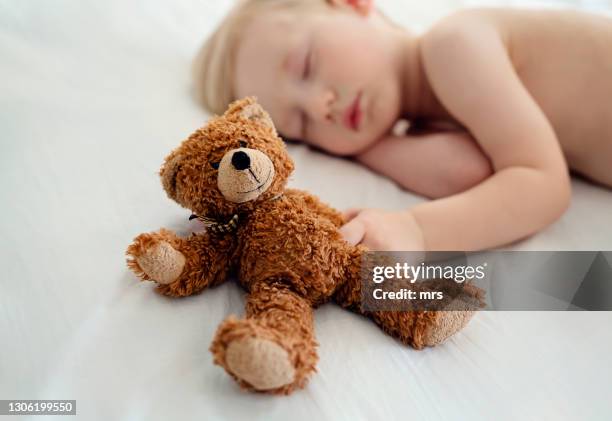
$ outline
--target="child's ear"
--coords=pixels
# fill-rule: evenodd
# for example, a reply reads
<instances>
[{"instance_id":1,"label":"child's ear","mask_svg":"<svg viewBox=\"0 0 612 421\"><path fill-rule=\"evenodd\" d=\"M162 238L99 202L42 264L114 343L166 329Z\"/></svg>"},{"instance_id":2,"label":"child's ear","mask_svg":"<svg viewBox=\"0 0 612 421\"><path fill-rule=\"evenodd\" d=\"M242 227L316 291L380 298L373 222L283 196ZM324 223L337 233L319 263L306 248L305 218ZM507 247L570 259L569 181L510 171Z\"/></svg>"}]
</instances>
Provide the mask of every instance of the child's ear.
<instances>
[{"instance_id":1,"label":"child's ear","mask_svg":"<svg viewBox=\"0 0 612 421\"><path fill-rule=\"evenodd\" d=\"M368 16L373 11L374 7L374 0L327 0L328 3L334 7L347 8L351 9L363 16Z\"/></svg>"}]
</instances>

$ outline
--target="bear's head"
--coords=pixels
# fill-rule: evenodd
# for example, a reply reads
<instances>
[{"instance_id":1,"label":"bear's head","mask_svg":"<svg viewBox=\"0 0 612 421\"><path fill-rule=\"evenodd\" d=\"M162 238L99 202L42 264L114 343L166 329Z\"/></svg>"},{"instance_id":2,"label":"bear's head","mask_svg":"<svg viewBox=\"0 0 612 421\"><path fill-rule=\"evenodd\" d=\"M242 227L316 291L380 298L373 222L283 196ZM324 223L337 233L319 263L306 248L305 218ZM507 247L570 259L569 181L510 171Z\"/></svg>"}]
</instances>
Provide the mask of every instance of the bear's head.
<instances>
[{"instance_id":1,"label":"bear's head","mask_svg":"<svg viewBox=\"0 0 612 421\"><path fill-rule=\"evenodd\" d=\"M287 180L294 167L282 140L277 133L270 117L257 102L255 98L248 97L231 104L224 115L212 118L205 126L195 132L167 157L160 171L163 187L169 197L197 215L213 218L226 218L237 213L251 211L260 203L278 196L284 191Z\"/></svg>"}]
</instances>

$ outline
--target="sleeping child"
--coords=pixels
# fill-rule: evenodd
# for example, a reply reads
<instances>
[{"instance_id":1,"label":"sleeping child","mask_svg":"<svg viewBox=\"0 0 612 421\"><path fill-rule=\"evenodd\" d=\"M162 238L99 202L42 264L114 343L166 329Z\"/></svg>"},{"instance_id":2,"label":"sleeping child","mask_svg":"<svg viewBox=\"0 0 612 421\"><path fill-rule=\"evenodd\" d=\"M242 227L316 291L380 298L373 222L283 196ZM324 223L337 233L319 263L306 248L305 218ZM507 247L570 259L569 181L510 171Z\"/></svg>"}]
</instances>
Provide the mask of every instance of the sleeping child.
<instances>
[{"instance_id":1,"label":"sleeping child","mask_svg":"<svg viewBox=\"0 0 612 421\"><path fill-rule=\"evenodd\" d=\"M350 244L361 243L375 250L480 250L505 245L538 232L559 218L568 207L571 197L570 171L603 185L612 186L612 18L576 11L487 8L463 9L445 17L419 36L396 24L375 8L371 0L243 0L238 2L201 49L194 63L197 96L208 110L220 115L231 101L252 94L271 115L280 134L288 139L299 140L331 154L347 156L388 177L406 189L433 199L404 210L394 211L372 208L346 210L342 233ZM408 130L394 130L401 119L410 122Z\"/></svg>"}]
</instances>

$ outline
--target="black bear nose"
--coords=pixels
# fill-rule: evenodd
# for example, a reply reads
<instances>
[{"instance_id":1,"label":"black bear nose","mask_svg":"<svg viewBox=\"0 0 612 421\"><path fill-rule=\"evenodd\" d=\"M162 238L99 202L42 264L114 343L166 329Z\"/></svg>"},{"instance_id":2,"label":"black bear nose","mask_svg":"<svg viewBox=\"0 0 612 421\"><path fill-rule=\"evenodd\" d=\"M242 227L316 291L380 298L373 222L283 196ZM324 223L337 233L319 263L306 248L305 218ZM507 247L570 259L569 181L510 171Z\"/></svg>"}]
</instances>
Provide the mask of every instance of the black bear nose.
<instances>
[{"instance_id":1,"label":"black bear nose","mask_svg":"<svg viewBox=\"0 0 612 421\"><path fill-rule=\"evenodd\" d=\"M237 169L235 170L242 170L246 169L250 167L250 159L248 155L248 154L243 151L237 151L233 153L231 161L232 165Z\"/></svg>"}]
</instances>

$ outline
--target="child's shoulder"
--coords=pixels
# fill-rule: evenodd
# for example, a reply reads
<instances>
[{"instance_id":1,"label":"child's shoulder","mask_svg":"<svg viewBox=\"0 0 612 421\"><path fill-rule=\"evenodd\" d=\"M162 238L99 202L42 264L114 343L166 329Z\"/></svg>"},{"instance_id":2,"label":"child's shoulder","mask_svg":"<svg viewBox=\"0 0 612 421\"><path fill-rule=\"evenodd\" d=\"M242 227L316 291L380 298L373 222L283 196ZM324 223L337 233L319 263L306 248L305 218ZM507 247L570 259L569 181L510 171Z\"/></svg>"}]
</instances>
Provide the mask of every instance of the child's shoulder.
<instances>
[{"instance_id":1,"label":"child's shoulder","mask_svg":"<svg viewBox=\"0 0 612 421\"><path fill-rule=\"evenodd\" d=\"M481 61L482 57L486 56L493 59L503 57L509 50L509 27L515 10L510 9L486 7L460 9L444 17L433 24L420 38L420 54L425 65L425 72L429 73L437 68L437 72L443 74L446 79L449 70L459 70L459 68L469 68Z\"/></svg>"},{"instance_id":2,"label":"child's shoulder","mask_svg":"<svg viewBox=\"0 0 612 421\"><path fill-rule=\"evenodd\" d=\"M583 26L602 17L587 13L569 9L523 8L501 7L488 7L484 6L459 9L445 16L437 21L421 36L422 44L431 47L440 47L440 44L451 44L455 47L467 41L476 42L482 45L488 42L502 40L507 46L516 35L531 35L539 33L541 29L550 31L553 27L562 30L569 27L575 30L577 26Z\"/></svg>"},{"instance_id":3,"label":"child's shoulder","mask_svg":"<svg viewBox=\"0 0 612 421\"><path fill-rule=\"evenodd\" d=\"M459 10L435 23L420 39L420 52L425 75L438 99L446 108L447 112L478 136L480 146L484 148L483 143L496 136L482 138L481 133L494 132L497 119L504 118L505 110L498 98L505 98L506 102L516 98L517 92L521 93L512 61L508 38L509 18L504 14L513 12L507 9L495 8L476 8ZM492 155L493 146L488 145L487 152ZM495 118L482 118L494 114Z\"/></svg>"},{"instance_id":4,"label":"child's shoulder","mask_svg":"<svg viewBox=\"0 0 612 421\"><path fill-rule=\"evenodd\" d=\"M440 19L436 22L422 35L421 40L424 47L439 47L439 43L452 43L465 42L466 39L473 39L482 35L486 32L498 32L501 28L501 22L505 14L513 13L509 9L486 7L469 8L459 9Z\"/></svg>"}]
</instances>

